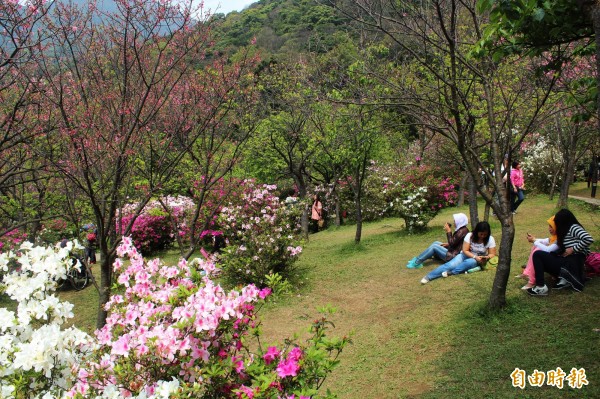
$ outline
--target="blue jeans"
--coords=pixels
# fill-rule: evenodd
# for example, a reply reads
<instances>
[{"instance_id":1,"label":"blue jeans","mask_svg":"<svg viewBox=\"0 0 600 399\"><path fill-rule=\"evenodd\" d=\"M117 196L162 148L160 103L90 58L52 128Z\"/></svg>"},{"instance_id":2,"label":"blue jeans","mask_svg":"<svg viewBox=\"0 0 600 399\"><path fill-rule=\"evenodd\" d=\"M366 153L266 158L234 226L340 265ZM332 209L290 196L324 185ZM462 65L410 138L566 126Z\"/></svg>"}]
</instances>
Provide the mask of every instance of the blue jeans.
<instances>
[{"instance_id":1,"label":"blue jeans","mask_svg":"<svg viewBox=\"0 0 600 399\"><path fill-rule=\"evenodd\" d=\"M525 199L523 190L518 188L516 193L511 191L511 203L512 203L511 207L511 211L516 211L519 206L523 201Z\"/></svg>"},{"instance_id":2,"label":"blue jeans","mask_svg":"<svg viewBox=\"0 0 600 399\"><path fill-rule=\"evenodd\" d=\"M446 255L448 251L447 248L443 247L439 241L434 241L429 247L416 257L417 263L419 264L432 257L435 257L441 260L445 260Z\"/></svg>"},{"instance_id":3,"label":"blue jeans","mask_svg":"<svg viewBox=\"0 0 600 399\"><path fill-rule=\"evenodd\" d=\"M441 277L443 272L448 272L448 274L460 274L465 272L468 270L477 266L477 262L475 259L466 257L461 251L456 257L435 269L430 272L426 277L429 281Z\"/></svg>"}]
</instances>

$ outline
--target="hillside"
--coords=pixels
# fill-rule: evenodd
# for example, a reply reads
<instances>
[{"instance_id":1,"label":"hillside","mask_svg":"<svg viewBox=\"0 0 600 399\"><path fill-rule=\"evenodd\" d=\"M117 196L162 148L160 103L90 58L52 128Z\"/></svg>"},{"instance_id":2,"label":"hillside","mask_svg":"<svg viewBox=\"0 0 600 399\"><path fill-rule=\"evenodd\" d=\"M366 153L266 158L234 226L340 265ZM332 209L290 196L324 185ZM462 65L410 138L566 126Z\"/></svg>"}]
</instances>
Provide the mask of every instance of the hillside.
<instances>
[{"instance_id":1,"label":"hillside","mask_svg":"<svg viewBox=\"0 0 600 399\"><path fill-rule=\"evenodd\" d=\"M257 47L265 53L274 58L284 57L301 52L327 52L348 35L352 35L353 30L351 22L330 6L322 4L315 0L260 0L240 12L232 12L226 15L222 14L216 14L216 50L234 53L237 48L248 45L255 39Z\"/></svg>"}]
</instances>

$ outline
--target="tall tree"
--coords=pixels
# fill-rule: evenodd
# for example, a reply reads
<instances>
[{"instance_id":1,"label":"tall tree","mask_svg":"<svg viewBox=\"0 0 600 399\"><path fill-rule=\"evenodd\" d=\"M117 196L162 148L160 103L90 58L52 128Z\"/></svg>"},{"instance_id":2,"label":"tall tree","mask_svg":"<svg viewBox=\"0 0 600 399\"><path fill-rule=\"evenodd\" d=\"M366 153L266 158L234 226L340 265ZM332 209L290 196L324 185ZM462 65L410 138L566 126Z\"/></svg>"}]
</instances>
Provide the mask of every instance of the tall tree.
<instances>
[{"instance_id":1,"label":"tall tree","mask_svg":"<svg viewBox=\"0 0 600 399\"><path fill-rule=\"evenodd\" d=\"M185 108L182 104L192 98L203 76L197 73L194 66L202 59L211 42L210 25L193 20L194 8L191 1L172 6L166 3L120 0L115 12L105 12L93 7L82 9L58 3L51 17L45 20L45 29L54 32L38 68L43 74L42 84L45 95L47 130L53 134L48 143L58 156L53 159L54 167L80 190L89 202L97 224L99 249L102 255L101 266L100 300L97 325L103 326L106 316L103 304L108 300L112 283L112 266L119 240L116 227L118 211L130 197L138 199L137 216L152 197L159 194L171 177L179 162L194 144L203 129L183 128L177 115ZM211 89L216 90L197 103L210 118L218 113L214 110L229 100L221 94L220 79L215 77ZM122 232L127 235L134 221L134 216Z\"/></svg>"},{"instance_id":2,"label":"tall tree","mask_svg":"<svg viewBox=\"0 0 600 399\"><path fill-rule=\"evenodd\" d=\"M33 152L25 150L24 145L30 144L40 132L38 127L40 111L39 92L36 83L38 77L32 63L41 56L48 33L40 28L42 20L53 5L53 1L35 0L27 1L4 1L0 3L0 190L3 194L0 204L3 214L0 223L0 235L18 227L30 224L30 230L35 231L34 225L39 222L40 215L30 209L21 208L28 203L17 198L20 192L26 194L17 186L22 182L32 182L47 177L37 160L32 159ZM33 164L39 165L32 169Z\"/></svg>"},{"instance_id":3,"label":"tall tree","mask_svg":"<svg viewBox=\"0 0 600 399\"><path fill-rule=\"evenodd\" d=\"M306 199L311 185L311 173L310 166L317 148L318 138L311 123L311 114L315 111L312 102L314 95L310 88L306 83L306 63L300 63L294 66L286 64L276 64L269 67L270 72L262 76L261 82L263 103L267 105L266 116L258 127L258 134L252 145L254 149L252 162L264 165L272 158L277 161L269 167L276 175L293 180L300 199ZM301 218L301 223L304 236L308 238L308 227L309 209L306 205ZM280 170L273 170L274 165Z\"/></svg>"},{"instance_id":4,"label":"tall tree","mask_svg":"<svg viewBox=\"0 0 600 399\"><path fill-rule=\"evenodd\" d=\"M465 166L475 183L479 193L494 210L502 223L502 239L500 245L500 258L489 300L490 308L502 308L506 302L505 292L510 271L512 246L515 230L508 200L505 195L500 194L495 202L493 193L506 193L502 181L501 164L506 153L510 156L535 126L546 102L551 84L537 85L534 75L515 71L531 72L530 68L507 68L489 58L471 58L473 47L480 39L486 18L477 11L475 1L436 1L420 3L382 0L357 0L350 3L354 6L342 10L366 26L384 33L398 49L396 75L394 79L386 79L391 95L387 100L405 108L425 128L443 136L456 147ZM491 183L491 191L482 183L482 170ZM480 156L485 152L490 154L489 158Z\"/></svg>"},{"instance_id":5,"label":"tall tree","mask_svg":"<svg viewBox=\"0 0 600 399\"><path fill-rule=\"evenodd\" d=\"M492 51L496 59L517 53L538 56L546 52L551 53L552 61L548 67L560 72L564 64L575 57L595 54L595 65L587 70L588 76L596 79L587 80L587 86L592 94L590 98L595 104L596 121L600 130L600 93L600 2L588 0L546 0L518 1L478 0L480 10L490 12L490 21L480 43L482 47Z\"/></svg>"}]
</instances>

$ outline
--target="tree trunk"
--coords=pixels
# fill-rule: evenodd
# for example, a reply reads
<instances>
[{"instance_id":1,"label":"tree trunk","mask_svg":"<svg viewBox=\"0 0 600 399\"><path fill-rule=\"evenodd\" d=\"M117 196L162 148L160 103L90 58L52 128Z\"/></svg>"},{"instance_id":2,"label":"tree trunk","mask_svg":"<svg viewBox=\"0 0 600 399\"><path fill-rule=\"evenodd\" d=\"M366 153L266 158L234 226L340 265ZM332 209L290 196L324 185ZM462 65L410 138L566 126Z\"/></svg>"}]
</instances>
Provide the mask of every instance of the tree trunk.
<instances>
[{"instance_id":1,"label":"tree trunk","mask_svg":"<svg viewBox=\"0 0 600 399\"><path fill-rule=\"evenodd\" d=\"M113 259L108 255L108 251L106 245L101 243L101 279L99 289L99 305L97 315L97 319L96 326L98 330L106 324L107 312L103 306L109 301L111 292L112 281L112 267Z\"/></svg>"},{"instance_id":2,"label":"tree trunk","mask_svg":"<svg viewBox=\"0 0 600 399\"><path fill-rule=\"evenodd\" d=\"M511 255L515 232L512 216L510 214L502 218L502 236L500 244L499 259L491 293L489 299L489 305L491 309L497 310L503 308L506 304L506 295L505 295L507 283L510 275L511 264L512 260Z\"/></svg>"},{"instance_id":3,"label":"tree trunk","mask_svg":"<svg viewBox=\"0 0 600 399\"><path fill-rule=\"evenodd\" d=\"M355 189L354 194L356 213L356 226L355 243L358 244L360 243L362 231L362 216L361 199L360 190L361 184L360 186L358 179L356 182L357 187Z\"/></svg>"},{"instance_id":4,"label":"tree trunk","mask_svg":"<svg viewBox=\"0 0 600 399\"><path fill-rule=\"evenodd\" d=\"M566 208L568 203L568 199L569 189L572 182L575 169L576 157L576 143L572 142L572 147L568 149L568 154L566 158L566 163L564 166L561 186L558 200L557 204L557 208Z\"/></svg>"},{"instance_id":5,"label":"tree trunk","mask_svg":"<svg viewBox=\"0 0 600 399\"><path fill-rule=\"evenodd\" d=\"M562 173L560 172L558 173L554 173L552 177L551 186L549 196L549 200L551 200L551 202L554 198L556 183L557 182L559 173ZM562 170L564 168L561 168L561 172Z\"/></svg>"},{"instance_id":6,"label":"tree trunk","mask_svg":"<svg viewBox=\"0 0 600 399\"><path fill-rule=\"evenodd\" d=\"M301 218L301 225L302 233L305 239L309 239L309 218L312 202L303 201L307 204L306 205L302 213ZM301 201L305 200L307 196L307 189L305 185L298 179L294 179L296 184L298 188L298 196Z\"/></svg>"},{"instance_id":7,"label":"tree trunk","mask_svg":"<svg viewBox=\"0 0 600 399\"><path fill-rule=\"evenodd\" d=\"M474 178L471 176L468 177L469 201L469 207L471 226L474 227L479 221L478 210L477 197L478 193Z\"/></svg>"},{"instance_id":8,"label":"tree trunk","mask_svg":"<svg viewBox=\"0 0 600 399\"><path fill-rule=\"evenodd\" d=\"M469 176L468 171L464 171L458 189L458 195L457 206L463 206L464 204L464 198L465 186L467 182L468 176Z\"/></svg>"},{"instance_id":9,"label":"tree trunk","mask_svg":"<svg viewBox=\"0 0 600 399\"><path fill-rule=\"evenodd\" d=\"M558 209L567 207L569 188L572 182L576 165L577 157L577 147L579 140L579 130L576 124L573 128L574 130L569 129L564 140L562 140L561 153L563 163L562 174L562 181L557 205Z\"/></svg>"},{"instance_id":10,"label":"tree trunk","mask_svg":"<svg viewBox=\"0 0 600 399\"><path fill-rule=\"evenodd\" d=\"M335 224L338 228L341 224L341 210L339 197L336 190L335 192L334 190L334 196L333 196L335 204Z\"/></svg>"}]
</instances>

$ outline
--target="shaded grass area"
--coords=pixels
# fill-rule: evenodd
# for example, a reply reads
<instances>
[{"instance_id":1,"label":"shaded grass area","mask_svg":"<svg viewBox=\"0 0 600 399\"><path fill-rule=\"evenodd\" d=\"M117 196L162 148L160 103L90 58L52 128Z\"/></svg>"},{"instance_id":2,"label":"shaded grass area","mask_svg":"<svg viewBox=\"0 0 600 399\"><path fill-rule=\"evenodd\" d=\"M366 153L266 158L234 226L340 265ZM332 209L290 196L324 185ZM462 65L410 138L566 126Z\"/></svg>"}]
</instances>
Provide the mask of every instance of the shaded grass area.
<instances>
[{"instance_id":1,"label":"shaded grass area","mask_svg":"<svg viewBox=\"0 0 600 399\"><path fill-rule=\"evenodd\" d=\"M600 397L599 334L591 330L600 326L600 309L596 305L600 291L600 280L591 280L583 293L553 292L546 298L527 297L520 289L524 281L513 277L527 260L530 248L525 236L528 231L539 237L547 236L546 219L555 212L554 202L540 196L528 198L515 216L516 232L510 278L507 291L508 307L499 313L487 312L486 304L491 290L495 269L437 280L425 285L419 283L420 279L438 263L429 260L421 271L405 269L406 262L434 240L444 240L442 226L457 210L468 214L468 207L443 210L430 224L430 230L424 234L410 236L402 231L403 220L391 219L365 225L362 243L353 244L354 226L333 228L310 237L300 261L309 282L309 288L290 300L263 313L265 332L268 340L275 342L295 333L301 334L319 306L329 304L339 310L333 317L336 328L334 335L352 334L354 343L342 354L340 366L325 384L342 398L529 398ZM517 367L527 372L556 370L558 366L568 374L573 367L585 369L589 385L579 389L569 388L566 381L563 390L551 386L514 388L509 374ZM571 208L588 231L600 242L599 213L578 202L572 202ZM493 217L490 221L496 241L500 243L500 225Z\"/></svg>"}]
</instances>

